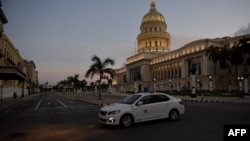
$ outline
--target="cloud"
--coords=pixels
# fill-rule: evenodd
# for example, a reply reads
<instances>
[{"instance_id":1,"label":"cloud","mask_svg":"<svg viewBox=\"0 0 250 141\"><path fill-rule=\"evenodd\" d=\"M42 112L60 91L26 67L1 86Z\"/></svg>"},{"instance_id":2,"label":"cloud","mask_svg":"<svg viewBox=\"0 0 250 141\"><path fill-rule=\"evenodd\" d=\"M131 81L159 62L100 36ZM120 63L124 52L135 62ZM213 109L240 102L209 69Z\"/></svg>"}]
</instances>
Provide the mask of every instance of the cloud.
<instances>
[{"instance_id":1,"label":"cloud","mask_svg":"<svg viewBox=\"0 0 250 141\"><path fill-rule=\"evenodd\" d=\"M243 26L238 29L234 34L236 36L246 34L250 34L250 24L249 22L247 26Z\"/></svg>"}]
</instances>

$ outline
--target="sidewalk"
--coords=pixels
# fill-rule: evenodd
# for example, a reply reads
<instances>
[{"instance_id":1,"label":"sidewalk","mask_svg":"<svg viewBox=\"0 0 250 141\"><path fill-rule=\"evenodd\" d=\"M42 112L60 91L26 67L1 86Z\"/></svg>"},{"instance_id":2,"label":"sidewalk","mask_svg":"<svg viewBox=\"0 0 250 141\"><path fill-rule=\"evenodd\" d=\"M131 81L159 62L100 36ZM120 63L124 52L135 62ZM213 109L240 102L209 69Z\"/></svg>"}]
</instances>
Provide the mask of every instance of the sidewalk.
<instances>
[{"instance_id":1,"label":"sidewalk","mask_svg":"<svg viewBox=\"0 0 250 141\"><path fill-rule=\"evenodd\" d=\"M13 97L12 97L0 99L0 113L1 113L12 107L17 106L29 100L34 97L41 95L39 94L34 94L30 95L26 95L23 97L17 97L15 101Z\"/></svg>"},{"instance_id":2,"label":"sidewalk","mask_svg":"<svg viewBox=\"0 0 250 141\"><path fill-rule=\"evenodd\" d=\"M63 95L73 99L77 100L76 99L94 104L101 106L106 105L113 103L119 102L120 101L129 94L120 93L116 94L112 94L102 93L102 99L100 100L98 100L98 94L96 93L79 93L75 94L69 93L67 93ZM245 98L243 99L238 98L240 97L221 97L203 96L198 96L194 98L189 97L191 96L173 95L174 97L182 99L184 101L196 102L200 102L219 103L249 103L250 105L250 96L245 96ZM116 96L114 97L107 97L109 96Z\"/></svg>"},{"instance_id":3,"label":"sidewalk","mask_svg":"<svg viewBox=\"0 0 250 141\"><path fill-rule=\"evenodd\" d=\"M191 96L186 96L176 95L178 96L174 96L174 97L182 99L184 101L200 102L210 102L225 103L249 103L250 105L250 96L245 96L244 99L242 99L239 97L221 97L205 96L198 96L194 98L189 97Z\"/></svg>"}]
</instances>

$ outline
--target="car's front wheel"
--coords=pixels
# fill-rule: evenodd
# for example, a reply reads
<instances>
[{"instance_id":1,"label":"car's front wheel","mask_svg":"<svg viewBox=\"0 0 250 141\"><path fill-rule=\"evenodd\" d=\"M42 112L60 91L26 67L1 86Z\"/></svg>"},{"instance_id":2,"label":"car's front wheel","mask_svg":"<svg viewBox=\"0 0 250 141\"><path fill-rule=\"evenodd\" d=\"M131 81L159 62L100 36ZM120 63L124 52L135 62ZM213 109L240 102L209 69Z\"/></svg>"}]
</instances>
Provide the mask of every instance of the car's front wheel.
<instances>
[{"instance_id":1,"label":"car's front wheel","mask_svg":"<svg viewBox=\"0 0 250 141\"><path fill-rule=\"evenodd\" d=\"M169 115L169 119L173 121L176 121L179 117L179 112L176 110L174 109L170 111Z\"/></svg>"},{"instance_id":2,"label":"car's front wheel","mask_svg":"<svg viewBox=\"0 0 250 141\"><path fill-rule=\"evenodd\" d=\"M124 127L129 127L133 125L133 116L129 114L126 114L122 116L120 120L120 125Z\"/></svg>"}]
</instances>

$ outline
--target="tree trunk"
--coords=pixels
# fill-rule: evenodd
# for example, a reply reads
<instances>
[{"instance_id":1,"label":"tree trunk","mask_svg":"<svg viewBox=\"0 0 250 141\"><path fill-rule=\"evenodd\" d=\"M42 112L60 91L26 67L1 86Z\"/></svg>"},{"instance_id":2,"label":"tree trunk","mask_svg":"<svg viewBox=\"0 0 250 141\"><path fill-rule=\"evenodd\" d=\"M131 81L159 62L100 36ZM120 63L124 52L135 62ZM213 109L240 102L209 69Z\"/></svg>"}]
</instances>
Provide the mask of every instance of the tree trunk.
<instances>
[{"instance_id":1,"label":"tree trunk","mask_svg":"<svg viewBox=\"0 0 250 141\"><path fill-rule=\"evenodd\" d=\"M98 100L101 100L101 79L100 77L99 83L99 87Z\"/></svg>"}]
</instances>

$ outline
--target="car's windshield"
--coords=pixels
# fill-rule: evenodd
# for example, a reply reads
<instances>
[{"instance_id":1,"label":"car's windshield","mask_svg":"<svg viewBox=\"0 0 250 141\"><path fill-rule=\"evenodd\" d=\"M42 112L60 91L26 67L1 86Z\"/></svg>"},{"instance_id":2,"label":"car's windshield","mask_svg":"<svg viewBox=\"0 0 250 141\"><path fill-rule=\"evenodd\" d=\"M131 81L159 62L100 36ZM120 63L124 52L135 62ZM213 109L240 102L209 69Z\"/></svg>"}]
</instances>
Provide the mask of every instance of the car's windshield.
<instances>
[{"instance_id":1,"label":"car's windshield","mask_svg":"<svg viewBox=\"0 0 250 141\"><path fill-rule=\"evenodd\" d=\"M121 101L121 103L126 104L131 104L135 102L140 96L141 98L141 95L130 95L128 96Z\"/></svg>"}]
</instances>

